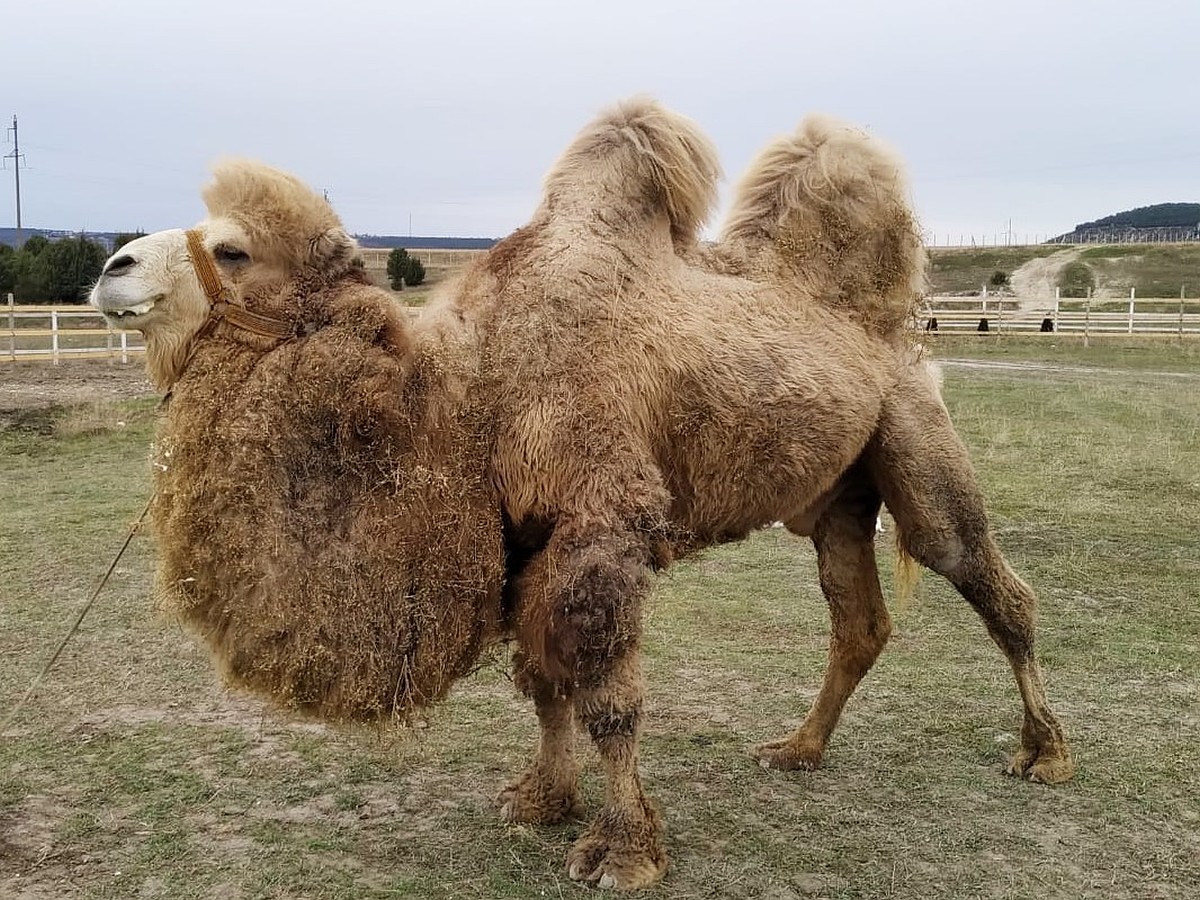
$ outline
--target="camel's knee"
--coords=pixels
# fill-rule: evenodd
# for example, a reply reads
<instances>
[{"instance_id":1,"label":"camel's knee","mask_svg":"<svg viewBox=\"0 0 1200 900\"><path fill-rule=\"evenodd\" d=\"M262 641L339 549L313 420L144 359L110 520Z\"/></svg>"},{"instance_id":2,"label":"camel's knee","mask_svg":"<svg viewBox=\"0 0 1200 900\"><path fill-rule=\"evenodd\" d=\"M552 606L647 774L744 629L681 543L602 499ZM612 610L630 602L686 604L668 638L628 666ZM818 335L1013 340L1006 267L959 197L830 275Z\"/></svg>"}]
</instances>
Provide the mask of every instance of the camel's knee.
<instances>
[{"instance_id":1,"label":"camel's knee","mask_svg":"<svg viewBox=\"0 0 1200 900\"><path fill-rule=\"evenodd\" d=\"M585 541L561 541L555 547L554 561L546 567L545 583L530 595L537 599L523 610L520 631L521 644L536 658L538 667L550 681L586 687L603 683L621 659L636 649L640 636L642 598L649 585L650 554L641 541L629 536L600 534Z\"/></svg>"}]
</instances>

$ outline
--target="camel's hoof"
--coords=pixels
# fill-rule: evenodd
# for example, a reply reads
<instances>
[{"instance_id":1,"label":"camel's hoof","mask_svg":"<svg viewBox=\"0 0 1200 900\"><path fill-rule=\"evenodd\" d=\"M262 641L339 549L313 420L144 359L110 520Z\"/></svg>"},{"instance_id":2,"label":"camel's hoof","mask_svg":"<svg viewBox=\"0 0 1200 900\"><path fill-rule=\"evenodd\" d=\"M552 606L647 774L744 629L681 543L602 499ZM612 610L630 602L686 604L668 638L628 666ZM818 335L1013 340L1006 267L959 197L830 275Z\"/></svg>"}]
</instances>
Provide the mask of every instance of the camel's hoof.
<instances>
[{"instance_id":1,"label":"camel's hoof","mask_svg":"<svg viewBox=\"0 0 1200 900\"><path fill-rule=\"evenodd\" d=\"M1022 749L1013 756L1005 770L1005 774L1037 783L1052 784L1062 783L1070 779L1075 772L1076 767L1069 751L1064 744L1044 751Z\"/></svg>"},{"instance_id":2,"label":"camel's hoof","mask_svg":"<svg viewBox=\"0 0 1200 900\"><path fill-rule=\"evenodd\" d=\"M620 828L614 819L597 820L576 842L567 855L567 873L572 880L591 882L604 889L635 890L649 887L661 879L667 868L667 858L661 846L659 827L656 818L628 828Z\"/></svg>"},{"instance_id":3,"label":"camel's hoof","mask_svg":"<svg viewBox=\"0 0 1200 900\"><path fill-rule=\"evenodd\" d=\"M763 768L790 771L796 770L809 771L816 769L820 764L823 754L823 750L795 743L789 739L760 744L751 750L751 754Z\"/></svg>"},{"instance_id":4,"label":"camel's hoof","mask_svg":"<svg viewBox=\"0 0 1200 900\"><path fill-rule=\"evenodd\" d=\"M497 797L501 818L508 823L553 825L579 818L582 812L574 784L569 782L566 786L550 784L533 770L529 770L503 789Z\"/></svg>"}]
</instances>

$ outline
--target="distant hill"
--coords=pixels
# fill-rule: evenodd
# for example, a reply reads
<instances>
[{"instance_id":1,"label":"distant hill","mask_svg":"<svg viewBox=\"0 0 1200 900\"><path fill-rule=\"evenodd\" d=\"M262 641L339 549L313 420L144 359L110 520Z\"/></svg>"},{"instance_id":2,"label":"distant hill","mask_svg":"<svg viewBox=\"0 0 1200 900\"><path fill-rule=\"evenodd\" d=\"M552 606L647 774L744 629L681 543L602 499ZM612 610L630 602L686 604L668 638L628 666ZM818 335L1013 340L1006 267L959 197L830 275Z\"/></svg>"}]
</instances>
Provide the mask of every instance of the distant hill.
<instances>
[{"instance_id":1,"label":"distant hill","mask_svg":"<svg viewBox=\"0 0 1200 900\"><path fill-rule=\"evenodd\" d=\"M1089 222L1081 223L1071 232L1052 239L1049 243L1111 243L1178 242L1200 240L1200 203L1176 203L1157 204L1129 210Z\"/></svg>"},{"instance_id":2,"label":"distant hill","mask_svg":"<svg viewBox=\"0 0 1200 900\"><path fill-rule=\"evenodd\" d=\"M488 249L498 241L493 238L474 238L382 235L355 235L362 247L389 249L399 247L410 249ZM78 236L81 232L57 229L26 228L21 231L24 240L36 234L51 240ZM119 232L107 231L103 232L83 231L84 236L111 248L113 240ZM0 242L17 247L17 232L15 228L0 227Z\"/></svg>"},{"instance_id":3,"label":"distant hill","mask_svg":"<svg viewBox=\"0 0 1200 900\"><path fill-rule=\"evenodd\" d=\"M78 237L81 233L87 238L111 247L114 239L119 232L102 232L31 228L23 228L21 232L22 242L35 235L39 235L51 240ZM0 242L13 247L18 247L17 229L9 227L0 227Z\"/></svg>"}]
</instances>

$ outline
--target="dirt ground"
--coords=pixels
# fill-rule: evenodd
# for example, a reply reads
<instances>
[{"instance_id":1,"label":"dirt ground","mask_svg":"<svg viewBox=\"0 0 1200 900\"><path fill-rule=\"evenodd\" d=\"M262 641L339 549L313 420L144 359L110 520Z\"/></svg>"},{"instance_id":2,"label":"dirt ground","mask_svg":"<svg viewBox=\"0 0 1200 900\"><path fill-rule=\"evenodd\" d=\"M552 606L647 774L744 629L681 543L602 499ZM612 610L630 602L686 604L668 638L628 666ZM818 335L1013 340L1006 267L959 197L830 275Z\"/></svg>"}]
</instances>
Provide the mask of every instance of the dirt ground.
<instances>
[{"instance_id":1,"label":"dirt ground","mask_svg":"<svg viewBox=\"0 0 1200 900\"><path fill-rule=\"evenodd\" d=\"M1078 248L1072 248L1046 257L1031 259L1012 272L1011 277L1012 292L1020 299L1022 308L1039 308L1054 301L1056 287L1061 271L1069 264L1079 257L1082 250Z\"/></svg>"},{"instance_id":2,"label":"dirt ground","mask_svg":"<svg viewBox=\"0 0 1200 900\"><path fill-rule=\"evenodd\" d=\"M44 362L0 362L0 417L20 411L47 407L155 396L155 391L140 360L126 364L105 360L69 360L56 365Z\"/></svg>"}]
</instances>

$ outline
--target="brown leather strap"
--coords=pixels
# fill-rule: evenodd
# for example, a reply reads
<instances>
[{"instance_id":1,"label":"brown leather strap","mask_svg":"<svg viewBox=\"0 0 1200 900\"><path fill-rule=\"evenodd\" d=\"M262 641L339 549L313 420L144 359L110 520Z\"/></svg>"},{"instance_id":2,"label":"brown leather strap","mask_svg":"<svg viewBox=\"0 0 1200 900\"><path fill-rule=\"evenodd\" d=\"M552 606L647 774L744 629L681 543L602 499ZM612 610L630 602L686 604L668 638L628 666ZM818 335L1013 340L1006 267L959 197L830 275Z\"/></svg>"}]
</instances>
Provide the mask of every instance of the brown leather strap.
<instances>
[{"instance_id":1,"label":"brown leather strap","mask_svg":"<svg viewBox=\"0 0 1200 900\"><path fill-rule=\"evenodd\" d=\"M207 297L211 303L215 304L222 299L224 289L213 260L204 245L200 233L194 229L188 229L186 235L189 253L194 269Z\"/></svg>"},{"instance_id":2,"label":"brown leather strap","mask_svg":"<svg viewBox=\"0 0 1200 900\"><path fill-rule=\"evenodd\" d=\"M218 321L224 320L235 327L259 336L280 340L292 338L296 333L295 324L289 321L251 311L229 301L227 292L222 283L214 261L204 246L202 237L196 229L188 229L186 233L189 254L198 279L210 303L209 319L200 336L210 333Z\"/></svg>"}]
</instances>

